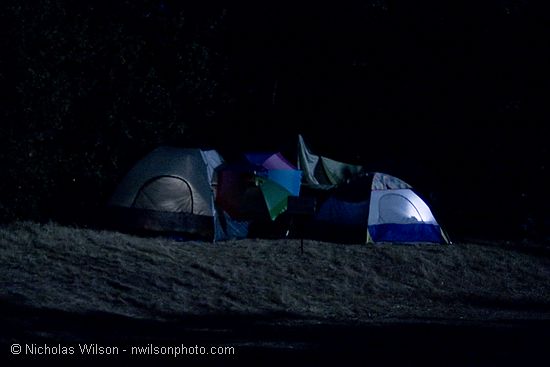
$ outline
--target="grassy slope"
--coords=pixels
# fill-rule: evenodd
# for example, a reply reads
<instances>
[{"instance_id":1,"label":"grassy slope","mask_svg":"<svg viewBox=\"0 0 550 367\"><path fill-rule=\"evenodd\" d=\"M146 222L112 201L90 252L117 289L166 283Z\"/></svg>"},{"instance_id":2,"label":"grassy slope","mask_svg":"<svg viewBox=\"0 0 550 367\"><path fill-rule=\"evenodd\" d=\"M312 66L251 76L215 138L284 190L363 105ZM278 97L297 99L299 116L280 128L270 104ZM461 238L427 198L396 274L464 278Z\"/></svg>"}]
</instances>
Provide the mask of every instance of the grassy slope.
<instances>
[{"instance_id":1,"label":"grassy slope","mask_svg":"<svg viewBox=\"0 0 550 367\"><path fill-rule=\"evenodd\" d=\"M0 300L32 307L81 313L98 312L148 319L168 319L182 315L239 314L264 315L282 313L303 319L358 321L362 322L417 318L481 320L494 319L550 319L550 258L544 255L537 256L516 250L492 245L460 244L449 246L397 246L343 245L305 241L305 254L300 256L298 240L241 240L215 244L198 242L180 243L162 239L136 237L114 232L71 228L55 225L24 222L0 228Z\"/></svg>"}]
</instances>

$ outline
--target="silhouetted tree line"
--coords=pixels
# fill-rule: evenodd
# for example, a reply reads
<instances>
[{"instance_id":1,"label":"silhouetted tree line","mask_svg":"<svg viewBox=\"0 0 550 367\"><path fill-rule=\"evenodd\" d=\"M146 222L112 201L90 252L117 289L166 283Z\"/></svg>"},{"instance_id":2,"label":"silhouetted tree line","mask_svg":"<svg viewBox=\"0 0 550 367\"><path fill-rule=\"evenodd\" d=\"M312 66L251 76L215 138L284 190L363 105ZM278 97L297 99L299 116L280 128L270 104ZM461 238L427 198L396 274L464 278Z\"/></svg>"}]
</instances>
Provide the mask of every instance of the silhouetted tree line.
<instances>
[{"instance_id":1,"label":"silhouetted tree line","mask_svg":"<svg viewBox=\"0 0 550 367\"><path fill-rule=\"evenodd\" d=\"M8 0L0 5L1 42L0 71L0 168L0 222L21 219L87 221L85 214L101 210L116 184L134 162L159 144L218 148L229 157L244 149L284 149L291 156L296 132L304 133L316 152L397 175L417 186L447 224L459 228L484 230L490 222L492 234L510 228L520 236L545 233L548 199L538 199L538 187L548 183L545 139L541 133L517 134L500 130L509 123L517 128L548 120L544 89L548 81L545 15L529 1L459 2L369 0L330 5L325 3L285 5L274 2L218 5L170 0L100 1L87 2L56 0L26 1ZM459 133L464 125L471 129Z\"/></svg>"},{"instance_id":2,"label":"silhouetted tree line","mask_svg":"<svg viewBox=\"0 0 550 367\"><path fill-rule=\"evenodd\" d=\"M72 207L71 215L104 203L115 182L135 159L160 143L189 141L193 136L193 128L216 116L224 99L219 85L225 71L225 61L222 49L225 10L195 4L174 8L161 1L70 2L55 0L45 0L37 2L11 1L2 5L3 20L1 77L2 105L1 165L2 169L0 215L3 220L18 218L33 218L44 219L61 215Z\"/></svg>"}]
</instances>

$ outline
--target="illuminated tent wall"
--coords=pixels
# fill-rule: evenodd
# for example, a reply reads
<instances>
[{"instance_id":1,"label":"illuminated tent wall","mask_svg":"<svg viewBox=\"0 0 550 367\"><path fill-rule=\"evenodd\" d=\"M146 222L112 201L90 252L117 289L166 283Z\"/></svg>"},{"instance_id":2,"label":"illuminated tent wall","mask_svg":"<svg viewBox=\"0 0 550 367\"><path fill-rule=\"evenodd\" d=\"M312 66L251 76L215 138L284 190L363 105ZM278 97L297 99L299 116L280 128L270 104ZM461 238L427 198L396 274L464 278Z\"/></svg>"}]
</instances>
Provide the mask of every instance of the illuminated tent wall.
<instances>
[{"instance_id":1,"label":"illuminated tent wall","mask_svg":"<svg viewBox=\"0 0 550 367\"><path fill-rule=\"evenodd\" d=\"M315 238L330 240L335 242L374 243L449 243L448 239L436 220L427 204L412 190L411 186L399 179L383 173L369 173L357 177L333 190L326 200L321 204L309 227L310 235Z\"/></svg>"}]
</instances>

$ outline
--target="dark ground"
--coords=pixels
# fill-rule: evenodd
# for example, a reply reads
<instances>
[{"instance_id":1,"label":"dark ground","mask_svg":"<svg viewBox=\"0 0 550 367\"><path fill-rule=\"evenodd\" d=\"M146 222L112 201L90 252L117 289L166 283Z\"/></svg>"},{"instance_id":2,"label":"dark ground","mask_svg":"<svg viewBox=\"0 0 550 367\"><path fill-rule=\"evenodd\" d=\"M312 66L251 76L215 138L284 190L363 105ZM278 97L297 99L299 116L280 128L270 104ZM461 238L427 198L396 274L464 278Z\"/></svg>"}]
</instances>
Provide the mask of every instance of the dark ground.
<instances>
[{"instance_id":1,"label":"dark ground","mask_svg":"<svg viewBox=\"0 0 550 367\"><path fill-rule=\"evenodd\" d=\"M206 364L233 365L259 363L264 364L286 362L292 365L318 365L330 361L370 366L393 365L498 366L546 366L549 357L550 325L549 320L493 322L489 324L465 322L455 320L431 322L427 320L397 320L373 324L329 324L312 321L302 323L288 315L275 315L271 317L237 316L222 315L218 316L187 318L170 322L158 322L97 314L85 315L49 310L39 310L3 303L0 308L2 331L0 335L2 358L11 362L66 361L80 362L97 361L113 362L124 360L136 362L147 361ZM196 345L235 346L236 353L232 356L209 356L149 357L125 355L113 356L58 356L52 357L14 356L9 354L9 347L13 342L58 345L73 345L92 342L122 348L126 346L154 344L158 346Z\"/></svg>"},{"instance_id":2,"label":"dark ground","mask_svg":"<svg viewBox=\"0 0 550 367\"><path fill-rule=\"evenodd\" d=\"M152 363L173 361L179 365L207 363L220 365L265 364L317 365L336 360L363 365L537 366L548 364L550 336L549 269L550 254L545 246L477 241L442 246L346 245L305 240L305 254L300 255L298 241L255 239L217 243L194 241L183 243L161 238L146 238L109 231L100 231L26 222L0 228L0 359L11 362L48 361L76 363L95 362L139 362L147 358L123 353L118 356L50 356L12 355L9 348L14 344L60 345L77 347L79 343L95 343L122 348L133 346L226 346L235 348L235 355L213 356L182 355L178 357L152 356L146 360Z\"/></svg>"}]
</instances>

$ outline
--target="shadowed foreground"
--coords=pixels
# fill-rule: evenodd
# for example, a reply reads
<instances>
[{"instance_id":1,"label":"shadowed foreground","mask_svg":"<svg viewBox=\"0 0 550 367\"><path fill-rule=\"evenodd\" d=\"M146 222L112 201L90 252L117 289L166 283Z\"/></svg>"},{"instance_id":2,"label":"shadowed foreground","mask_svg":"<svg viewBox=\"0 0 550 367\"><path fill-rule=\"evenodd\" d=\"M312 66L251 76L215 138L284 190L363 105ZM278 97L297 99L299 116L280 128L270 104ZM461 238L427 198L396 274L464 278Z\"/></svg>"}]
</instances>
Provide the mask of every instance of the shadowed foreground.
<instances>
[{"instance_id":1,"label":"shadowed foreground","mask_svg":"<svg viewBox=\"0 0 550 367\"><path fill-rule=\"evenodd\" d=\"M449 246L389 246L343 245L306 241L304 255L300 255L297 240L243 240L214 244L199 242L180 243L160 238L142 238L114 232L69 228L53 224L17 223L0 229L0 284L1 356L14 361L46 358L38 355L10 355L9 348L13 343L47 345L90 343L123 346L146 345L170 345L230 346L235 348L235 355L211 356L148 357L179 361L236 362L256 360L326 361L328 357L363 361L367 363L468 365L537 364L550 356L545 347L550 339L550 258L544 250L492 244L460 244ZM95 356L102 359L140 359L145 357L122 354L117 356ZM56 359L92 358L78 355L50 357Z\"/></svg>"},{"instance_id":2,"label":"shadowed foreground","mask_svg":"<svg viewBox=\"0 0 550 367\"><path fill-rule=\"evenodd\" d=\"M3 329L2 356L11 361L37 361L47 359L59 361L92 360L116 361L121 360L135 361L152 360L174 361L178 363L237 364L244 362L288 362L312 364L329 361L333 359L365 365L448 365L452 366L475 365L544 365L550 355L547 346L550 339L550 324L549 320L512 322L482 323L430 322L423 320L364 324L340 323L297 322L291 315L257 316L219 316L191 317L168 321L143 320L104 314L84 314L16 307L4 304L1 308ZM121 352L117 355L82 355L45 357L24 355L14 356L7 353L12 343L27 343L75 346L85 343L129 349L133 346L176 346L233 347L234 353L227 355L164 355L144 356Z\"/></svg>"}]
</instances>

